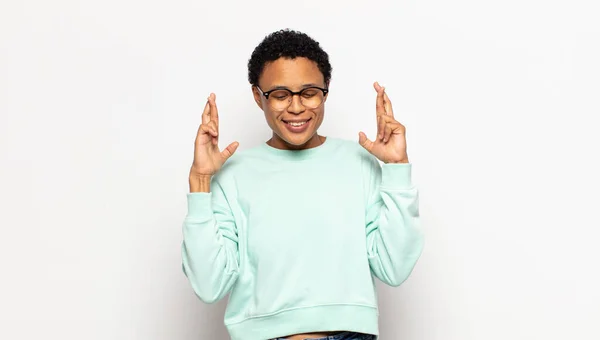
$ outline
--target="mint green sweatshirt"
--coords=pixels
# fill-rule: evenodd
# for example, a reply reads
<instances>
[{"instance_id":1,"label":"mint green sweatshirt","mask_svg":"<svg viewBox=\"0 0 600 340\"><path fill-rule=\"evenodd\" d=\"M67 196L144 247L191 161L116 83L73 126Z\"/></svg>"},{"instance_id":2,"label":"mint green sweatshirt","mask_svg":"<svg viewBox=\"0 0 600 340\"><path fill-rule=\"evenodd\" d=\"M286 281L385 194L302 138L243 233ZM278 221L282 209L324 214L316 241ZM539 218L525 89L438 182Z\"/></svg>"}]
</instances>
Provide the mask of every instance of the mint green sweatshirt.
<instances>
[{"instance_id":1,"label":"mint green sweatshirt","mask_svg":"<svg viewBox=\"0 0 600 340\"><path fill-rule=\"evenodd\" d=\"M187 193L188 211L183 224L182 262L184 272L197 296L206 303L216 302L230 292L225 318L225 324L233 340L263 340L299 333L344 330L378 335L378 308L374 277L391 286L399 286L409 277L422 251L423 234L419 224L418 191L411 181L411 164L382 164L356 142L328 137L321 146L299 151L275 149L266 144L235 153L212 179L211 193Z\"/></svg>"}]
</instances>

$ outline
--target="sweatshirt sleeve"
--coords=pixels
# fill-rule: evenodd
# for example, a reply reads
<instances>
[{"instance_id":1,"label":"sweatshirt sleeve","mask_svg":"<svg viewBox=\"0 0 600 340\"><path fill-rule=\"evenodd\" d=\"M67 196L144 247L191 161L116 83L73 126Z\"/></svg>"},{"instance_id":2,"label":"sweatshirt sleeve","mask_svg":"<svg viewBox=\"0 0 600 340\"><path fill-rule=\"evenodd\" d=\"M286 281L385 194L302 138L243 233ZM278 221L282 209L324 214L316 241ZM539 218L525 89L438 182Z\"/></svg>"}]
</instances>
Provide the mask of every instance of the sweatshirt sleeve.
<instances>
[{"instance_id":1,"label":"sweatshirt sleeve","mask_svg":"<svg viewBox=\"0 0 600 340\"><path fill-rule=\"evenodd\" d=\"M410 275L422 252L424 241L424 236L420 226L418 190L412 183L411 175L412 163L390 164L380 165L376 158L370 156L367 183L366 230L367 236L367 253L372 273L384 283L395 287L401 285Z\"/></svg>"},{"instance_id":2,"label":"sweatshirt sleeve","mask_svg":"<svg viewBox=\"0 0 600 340\"><path fill-rule=\"evenodd\" d=\"M225 296L233 286L238 276L239 260L237 230L233 214L222 188L217 181L212 180L210 193L187 193L188 211L183 224L182 263L183 271L197 296L206 303L212 303L216 302Z\"/></svg>"}]
</instances>

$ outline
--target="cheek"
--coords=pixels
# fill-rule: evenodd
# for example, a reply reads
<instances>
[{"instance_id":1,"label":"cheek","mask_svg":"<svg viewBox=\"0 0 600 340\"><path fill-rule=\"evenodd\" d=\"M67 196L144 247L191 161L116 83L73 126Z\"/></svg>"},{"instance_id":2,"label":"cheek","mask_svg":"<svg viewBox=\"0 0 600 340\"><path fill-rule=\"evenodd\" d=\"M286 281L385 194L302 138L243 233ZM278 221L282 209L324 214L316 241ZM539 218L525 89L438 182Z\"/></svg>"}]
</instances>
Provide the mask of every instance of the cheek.
<instances>
[{"instance_id":1,"label":"cheek","mask_svg":"<svg viewBox=\"0 0 600 340\"><path fill-rule=\"evenodd\" d=\"M266 111L265 113L265 117L268 124L272 129L275 128L279 119L279 114L275 112Z\"/></svg>"},{"instance_id":2,"label":"cheek","mask_svg":"<svg viewBox=\"0 0 600 340\"><path fill-rule=\"evenodd\" d=\"M315 112L316 119L319 124L323 121L324 117L324 110L322 109L320 110Z\"/></svg>"}]
</instances>

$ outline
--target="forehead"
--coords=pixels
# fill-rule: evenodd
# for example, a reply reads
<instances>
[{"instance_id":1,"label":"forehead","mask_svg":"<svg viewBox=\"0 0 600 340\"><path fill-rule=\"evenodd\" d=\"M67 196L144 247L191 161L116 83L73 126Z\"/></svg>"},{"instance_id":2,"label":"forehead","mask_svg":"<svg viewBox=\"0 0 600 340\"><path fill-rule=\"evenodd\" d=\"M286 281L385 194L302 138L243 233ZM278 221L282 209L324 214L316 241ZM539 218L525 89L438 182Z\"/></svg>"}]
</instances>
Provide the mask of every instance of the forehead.
<instances>
[{"instance_id":1,"label":"forehead","mask_svg":"<svg viewBox=\"0 0 600 340\"><path fill-rule=\"evenodd\" d=\"M304 84L311 84L309 83L324 85L324 78L316 63L316 62L303 57L298 57L293 59L287 58L280 58L272 62L267 63L264 68L259 80L260 85L265 87L276 86L285 86L291 88L300 88Z\"/></svg>"}]
</instances>

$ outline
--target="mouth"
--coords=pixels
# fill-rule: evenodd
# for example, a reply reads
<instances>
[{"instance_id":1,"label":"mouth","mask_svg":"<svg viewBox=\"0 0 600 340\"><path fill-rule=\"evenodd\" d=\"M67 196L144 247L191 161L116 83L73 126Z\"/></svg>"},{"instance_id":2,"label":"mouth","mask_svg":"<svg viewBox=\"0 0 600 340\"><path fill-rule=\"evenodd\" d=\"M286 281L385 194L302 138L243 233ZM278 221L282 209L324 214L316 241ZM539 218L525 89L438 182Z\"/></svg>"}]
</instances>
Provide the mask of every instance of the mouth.
<instances>
[{"instance_id":1,"label":"mouth","mask_svg":"<svg viewBox=\"0 0 600 340\"><path fill-rule=\"evenodd\" d=\"M285 121L287 120L282 120L286 127L289 131L295 133L299 133L303 132L307 129L311 122L312 118L308 118L310 119L300 120L293 120Z\"/></svg>"}]
</instances>

